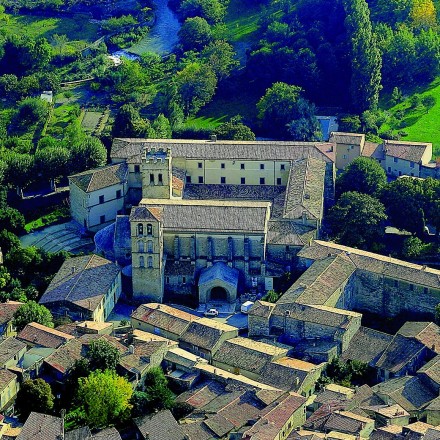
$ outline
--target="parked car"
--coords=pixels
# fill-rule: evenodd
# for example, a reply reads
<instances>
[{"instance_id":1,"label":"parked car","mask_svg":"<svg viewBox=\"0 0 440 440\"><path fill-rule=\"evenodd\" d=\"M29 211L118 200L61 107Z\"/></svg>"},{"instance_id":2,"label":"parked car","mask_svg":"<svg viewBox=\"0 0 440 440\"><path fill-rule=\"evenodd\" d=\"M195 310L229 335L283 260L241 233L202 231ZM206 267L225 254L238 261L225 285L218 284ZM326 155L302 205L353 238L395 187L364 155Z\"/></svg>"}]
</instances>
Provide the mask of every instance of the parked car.
<instances>
[{"instance_id":1,"label":"parked car","mask_svg":"<svg viewBox=\"0 0 440 440\"><path fill-rule=\"evenodd\" d=\"M219 311L218 310L214 308L210 308L204 312L204 316L209 317L215 317L219 315Z\"/></svg>"}]
</instances>

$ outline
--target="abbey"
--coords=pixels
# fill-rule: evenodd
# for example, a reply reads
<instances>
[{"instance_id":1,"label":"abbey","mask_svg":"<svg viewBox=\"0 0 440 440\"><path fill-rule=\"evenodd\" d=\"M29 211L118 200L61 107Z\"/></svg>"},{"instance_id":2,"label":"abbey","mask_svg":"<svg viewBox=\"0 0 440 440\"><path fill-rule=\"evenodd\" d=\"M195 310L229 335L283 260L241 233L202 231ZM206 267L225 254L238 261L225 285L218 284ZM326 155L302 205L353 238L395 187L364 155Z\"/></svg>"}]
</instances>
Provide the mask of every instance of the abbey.
<instances>
[{"instance_id":1,"label":"abbey","mask_svg":"<svg viewBox=\"0 0 440 440\"><path fill-rule=\"evenodd\" d=\"M140 302L151 300L161 302L166 294L197 294L200 304L219 300L234 303L238 294L247 292L262 293L272 288L274 279L291 268L293 258L303 246L319 236L324 210L332 203L334 191L334 147L332 143L260 142L171 140L115 139L111 152L111 165L70 177L72 217L89 230L96 231L95 240L97 251L122 265L131 267L133 298Z\"/></svg>"}]
</instances>

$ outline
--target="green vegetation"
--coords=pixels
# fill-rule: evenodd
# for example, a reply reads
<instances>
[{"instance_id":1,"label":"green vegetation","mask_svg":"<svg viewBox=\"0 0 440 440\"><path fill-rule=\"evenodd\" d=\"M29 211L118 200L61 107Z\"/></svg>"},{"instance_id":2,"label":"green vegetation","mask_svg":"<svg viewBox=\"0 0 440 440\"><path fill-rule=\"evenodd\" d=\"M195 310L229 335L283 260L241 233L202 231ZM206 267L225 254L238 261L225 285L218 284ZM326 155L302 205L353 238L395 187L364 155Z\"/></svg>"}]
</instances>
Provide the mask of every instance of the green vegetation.
<instances>
[{"instance_id":1,"label":"green vegetation","mask_svg":"<svg viewBox=\"0 0 440 440\"><path fill-rule=\"evenodd\" d=\"M227 10L225 21L227 32L227 39L233 43L242 42L251 42L255 37L255 35L259 27L259 21L261 17L262 6L257 2L239 0L230 0Z\"/></svg>"},{"instance_id":2,"label":"green vegetation","mask_svg":"<svg viewBox=\"0 0 440 440\"><path fill-rule=\"evenodd\" d=\"M14 314L14 318L13 323L18 332L22 330L28 323L35 322L52 328L54 327L52 314L50 312L47 308L39 304L34 301L29 301L21 306Z\"/></svg>"},{"instance_id":3,"label":"green vegetation","mask_svg":"<svg viewBox=\"0 0 440 440\"><path fill-rule=\"evenodd\" d=\"M38 412L47 414L51 413L54 406L54 397L50 385L46 383L43 379L39 378L34 380L27 380L22 383L18 392L15 405L15 409L18 413L21 421L25 422L31 412Z\"/></svg>"},{"instance_id":4,"label":"green vegetation","mask_svg":"<svg viewBox=\"0 0 440 440\"><path fill-rule=\"evenodd\" d=\"M56 207L54 210L35 219L25 224L25 228L26 232L29 232L44 228L51 225L64 222L70 218L70 209L66 207Z\"/></svg>"}]
</instances>

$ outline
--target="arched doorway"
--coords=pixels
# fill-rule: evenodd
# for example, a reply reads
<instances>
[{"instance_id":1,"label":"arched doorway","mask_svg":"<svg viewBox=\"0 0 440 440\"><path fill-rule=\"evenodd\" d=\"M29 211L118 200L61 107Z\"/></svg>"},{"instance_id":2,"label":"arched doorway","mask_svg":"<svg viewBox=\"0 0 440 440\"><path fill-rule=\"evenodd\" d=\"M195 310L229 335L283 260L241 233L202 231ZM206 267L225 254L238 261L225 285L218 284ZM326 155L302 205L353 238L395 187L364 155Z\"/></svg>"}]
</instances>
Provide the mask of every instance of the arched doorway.
<instances>
[{"instance_id":1,"label":"arched doorway","mask_svg":"<svg viewBox=\"0 0 440 440\"><path fill-rule=\"evenodd\" d=\"M228 299L228 295L227 291L223 287L217 286L213 288L212 287L210 294L210 300L213 301L227 301Z\"/></svg>"}]
</instances>

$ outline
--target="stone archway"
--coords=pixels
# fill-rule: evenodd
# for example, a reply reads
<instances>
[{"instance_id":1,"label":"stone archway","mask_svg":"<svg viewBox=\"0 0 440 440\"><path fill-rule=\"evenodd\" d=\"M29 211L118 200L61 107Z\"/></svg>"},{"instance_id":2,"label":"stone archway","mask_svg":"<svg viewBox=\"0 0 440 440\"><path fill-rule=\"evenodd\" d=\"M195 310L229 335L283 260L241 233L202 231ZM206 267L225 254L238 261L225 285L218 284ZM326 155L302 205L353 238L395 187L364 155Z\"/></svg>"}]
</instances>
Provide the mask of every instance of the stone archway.
<instances>
[{"instance_id":1,"label":"stone archway","mask_svg":"<svg viewBox=\"0 0 440 440\"><path fill-rule=\"evenodd\" d=\"M210 297L210 301L228 301L228 293L226 289L220 286L216 286L211 289L209 296Z\"/></svg>"}]
</instances>

